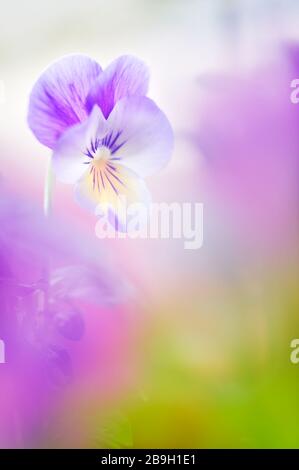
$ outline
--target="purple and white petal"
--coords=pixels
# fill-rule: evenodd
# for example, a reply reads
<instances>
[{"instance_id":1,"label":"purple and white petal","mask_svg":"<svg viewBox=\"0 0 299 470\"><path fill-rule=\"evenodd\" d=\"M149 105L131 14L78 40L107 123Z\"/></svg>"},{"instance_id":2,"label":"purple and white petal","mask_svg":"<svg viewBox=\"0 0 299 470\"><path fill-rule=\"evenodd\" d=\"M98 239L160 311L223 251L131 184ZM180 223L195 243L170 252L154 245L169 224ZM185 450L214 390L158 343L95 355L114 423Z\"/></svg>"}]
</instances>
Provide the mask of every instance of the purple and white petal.
<instances>
[{"instance_id":1,"label":"purple and white petal","mask_svg":"<svg viewBox=\"0 0 299 470\"><path fill-rule=\"evenodd\" d=\"M87 170L88 166L92 159L91 150L97 145L97 141L105 136L109 129L108 124L103 115L99 107L95 106L90 115L85 121L72 127L65 132L58 141L54 149L52 158L53 168L58 179L65 183L71 184L77 182Z\"/></svg>"},{"instance_id":2,"label":"purple and white petal","mask_svg":"<svg viewBox=\"0 0 299 470\"><path fill-rule=\"evenodd\" d=\"M86 56L82 55L69 55L53 63L44 71L35 84L32 90L29 103L28 122L29 126L36 137L41 143L51 148L54 148L56 142L65 130L71 126L86 119L88 114L85 104L87 96L93 84L102 71L101 67L98 63Z\"/></svg>"},{"instance_id":3,"label":"purple and white petal","mask_svg":"<svg viewBox=\"0 0 299 470\"><path fill-rule=\"evenodd\" d=\"M146 177L156 172L166 165L170 159L173 148L173 132L170 124L166 116L156 105L153 101L146 97L132 97L130 98L125 98L117 102L108 119L108 123L118 137L110 148L112 160L129 168L142 177Z\"/></svg>"},{"instance_id":4,"label":"purple and white petal","mask_svg":"<svg viewBox=\"0 0 299 470\"><path fill-rule=\"evenodd\" d=\"M109 65L98 78L89 93L86 104L88 109L91 110L94 104L98 104L101 108L104 115L107 118L112 110L116 102L125 97L134 96L145 96L148 90L149 78L149 71L147 66L140 60L130 55L126 55L118 58Z\"/></svg>"}]
</instances>

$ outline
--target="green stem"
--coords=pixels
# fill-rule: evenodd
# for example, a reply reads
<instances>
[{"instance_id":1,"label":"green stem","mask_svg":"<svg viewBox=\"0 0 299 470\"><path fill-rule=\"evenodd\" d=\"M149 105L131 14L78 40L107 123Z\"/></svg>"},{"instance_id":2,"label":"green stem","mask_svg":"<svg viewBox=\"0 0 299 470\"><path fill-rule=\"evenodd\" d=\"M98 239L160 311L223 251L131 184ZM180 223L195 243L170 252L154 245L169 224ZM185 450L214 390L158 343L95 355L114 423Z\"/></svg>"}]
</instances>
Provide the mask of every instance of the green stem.
<instances>
[{"instance_id":1,"label":"green stem","mask_svg":"<svg viewBox=\"0 0 299 470\"><path fill-rule=\"evenodd\" d=\"M50 157L48 162L45 180L44 191L43 209L44 213L45 219L48 220L51 214L52 208L52 201L53 191L55 179L52 167L52 158ZM43 275L45 282L45 286L46 284L44 295L45 293L44 302L44 311L48 311L49 297L49 288L51 264L49 257L44 267L44 271Z\"/></svg>"},{"instance_id":2,"label":"green stem","mask_svg":"<svg viewBox=\"0 0 299 470\"><path fill-rule=\"evenodd\" d=\"M49 161L47 167L45 182L44 191L44 199L43 204L44 214L46 218L50 216L52 205L52 198L53 188L55 180L53 171L52 166L52 159L50 156Z\"/></svg>"}]
</instances>

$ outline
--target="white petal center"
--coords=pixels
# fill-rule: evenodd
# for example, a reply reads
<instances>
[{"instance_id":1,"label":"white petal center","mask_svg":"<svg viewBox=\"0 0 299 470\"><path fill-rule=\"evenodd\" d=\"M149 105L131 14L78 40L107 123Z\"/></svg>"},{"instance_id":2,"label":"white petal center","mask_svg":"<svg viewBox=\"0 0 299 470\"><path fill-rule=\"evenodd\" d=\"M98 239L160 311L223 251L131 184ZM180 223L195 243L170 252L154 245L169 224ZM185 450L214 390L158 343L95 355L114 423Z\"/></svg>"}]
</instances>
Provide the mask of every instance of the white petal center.
<instances>
[{"instance_id":1,"label":"white petal center","mask_svg":"<svg viewBox=\"0 0 299 470\"><path fill-rule=\"evenodd\" d=\"M97 149L95 154L94 155L94 160L97 161L101 160L106 161L110 159L111 153L109 148L105 146L102 146Z\"/></svg>"}]
</instances>

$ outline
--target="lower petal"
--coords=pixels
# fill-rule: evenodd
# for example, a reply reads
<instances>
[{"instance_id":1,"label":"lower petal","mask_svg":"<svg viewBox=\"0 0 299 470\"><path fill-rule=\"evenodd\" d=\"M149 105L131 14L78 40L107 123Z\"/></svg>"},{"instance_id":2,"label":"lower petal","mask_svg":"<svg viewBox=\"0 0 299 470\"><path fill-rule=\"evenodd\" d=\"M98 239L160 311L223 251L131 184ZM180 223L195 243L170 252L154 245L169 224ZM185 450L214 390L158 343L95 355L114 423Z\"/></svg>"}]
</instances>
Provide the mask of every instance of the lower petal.
<instances>
[{"instance_id":1,"label":"lower petal","mask_svg":"<svg viewBox=\"0 0 299 470\"><path fill-rule=\"evenodd\" d=\"M103 170L97 172L88 171L75 187L75 196L80 205L96 213L96 215L106 217L107 221L117 230L126 232L129 219L136 216L137 211L140 215L146 215L151 200L149 192L143 179L127 168L121 165L113 165L113 168L107 167Z\"/></svg>"}]
</instances>

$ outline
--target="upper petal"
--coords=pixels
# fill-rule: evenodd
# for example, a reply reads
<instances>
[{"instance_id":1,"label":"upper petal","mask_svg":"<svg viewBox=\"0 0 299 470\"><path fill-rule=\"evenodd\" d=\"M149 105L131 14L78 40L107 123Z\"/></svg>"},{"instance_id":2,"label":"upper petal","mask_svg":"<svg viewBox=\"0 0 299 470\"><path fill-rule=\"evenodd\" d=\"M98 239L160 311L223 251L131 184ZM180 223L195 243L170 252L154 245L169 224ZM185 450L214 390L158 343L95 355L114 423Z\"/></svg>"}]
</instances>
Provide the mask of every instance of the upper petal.
<instances>
[{"instance_id":1,"label":"upper petal","mask_svg":"<svg viewBox=\"0 0 299 470\"><path fill-rule=\"evenodd\" d=\"M120 57L111 63L98 78L89 93L86 104L88 109L91 110L94 104L98 104L101 108L104 115L107 118L112 110L116 102L122 98L135 95L141 96L146 94L148 90L149 76L149 72L148 67L140 60L130 55L126 55Z\"/></svg>"},{"instance_id":2,"label":"upper petal","mask_svg":"<svg viewBox=\"0 0 299 470\"><path fill-rule=\"evenodd\" d=\"M104 137L108 130L108 124L103 115L99 107L95 105L90 116L84 122L73 126L65 132L58 141L54 149L52 160L54 170L58 179L65 183L74 183L78 181L87 169L87 165L84 163L91 162L87 152L95 141Z\"/></svg>"},{"instance_id":3,"label":"upper petal","mask_svg":"<svg viewBox=\"0 0 299 470\"><path fill-rule=\"evenodd\" d=\"M109 126L119 133L119 137L112 150L112 158L129 168L141 177L145 177L154 173L166 165L170 159L173 147L173 132L170 124L166 116L156 105L153 101L146 97L132 97L123 99L116 104L108 119Z\"/></svg>"},{"instance_id":4,"label":"upper petal","mask_svg":"<svg viewBox=\"0 0 299 470\"><path fill-rule=\"evenodd\" d=\"M38 140L43 144L53 149L56 142L63 132L69 127L85 119L88 114L85 105L86 98L92 85L101 72L101 68L98 63L86 56L82 55L69 55L53 63L44 71L35 84L33 88L30 96L28 116L28 122L29 126Z\"/></svg>"}]
</instances>

